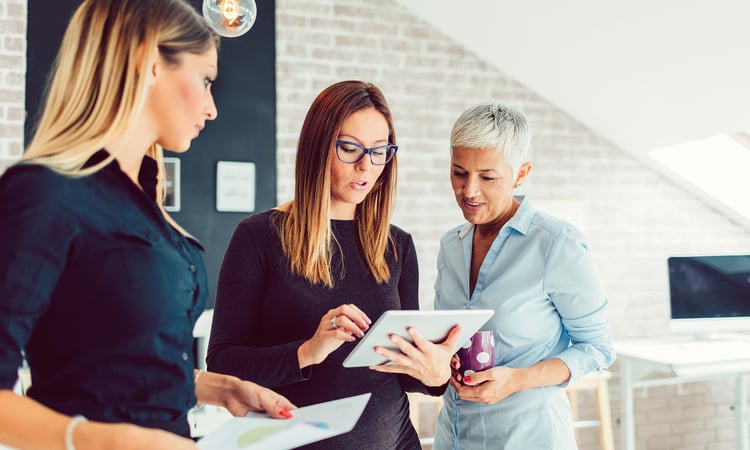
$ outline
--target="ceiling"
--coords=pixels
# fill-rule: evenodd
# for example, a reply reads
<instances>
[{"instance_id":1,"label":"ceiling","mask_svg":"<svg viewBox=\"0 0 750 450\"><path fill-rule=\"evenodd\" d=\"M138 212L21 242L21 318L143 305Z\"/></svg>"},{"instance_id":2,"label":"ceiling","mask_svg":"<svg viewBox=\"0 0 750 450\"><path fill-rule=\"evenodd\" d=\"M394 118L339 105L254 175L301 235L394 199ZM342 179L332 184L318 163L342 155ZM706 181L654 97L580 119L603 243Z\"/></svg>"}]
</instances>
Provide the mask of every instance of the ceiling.
<instances>
[{"instance_id":1,"label":"ceiling","mask_svg":"<svg viewBox=\"0 0 750 450\"><path fill-rule=\"evenodd\" d=\"M631 0L627 2L536 0L523 1L497 0L394 0L544 98L623 150L642 156L648 151L720 134L750 130L750 27L747 22L750 15L750 3L745 0Z\"/></svg>"}]
</instances>

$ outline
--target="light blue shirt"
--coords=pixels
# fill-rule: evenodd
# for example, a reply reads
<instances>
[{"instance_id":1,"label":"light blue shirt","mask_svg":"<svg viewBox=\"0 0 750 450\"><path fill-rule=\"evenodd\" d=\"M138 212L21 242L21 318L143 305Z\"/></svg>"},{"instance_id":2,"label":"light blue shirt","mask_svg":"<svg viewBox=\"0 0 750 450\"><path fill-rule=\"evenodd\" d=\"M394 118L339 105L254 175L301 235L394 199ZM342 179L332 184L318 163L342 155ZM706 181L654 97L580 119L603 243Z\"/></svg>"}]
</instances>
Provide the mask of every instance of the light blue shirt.
<instances>
[{"instance_id":1,"label":"light blue shirt","mask_svg":"<svg viewBox=\"0 0 750 450\"><path fill-rule=\"evenodd\" d=\"M469 281L474 225L468 224L454 228L442 236L438 262L438 273L435 286L435 309L493 309L496 313L482 329L495 331L494 366L528 367L546 359L559 358L569 367L572 381L589 372L609 367L615 359L606 312L608 302L600 290L587 245L579 231L564 221L536 211L527 199L517 197L521 204L514 216L504 225L492 244L480 268L473 294L469 296ZM510 449L575 449L571 409L564 391L565 385L519 391L493 405L460 400L451 386L444 395L444 408L439 415L434 450Z\"/></svg>"}]
</instances>

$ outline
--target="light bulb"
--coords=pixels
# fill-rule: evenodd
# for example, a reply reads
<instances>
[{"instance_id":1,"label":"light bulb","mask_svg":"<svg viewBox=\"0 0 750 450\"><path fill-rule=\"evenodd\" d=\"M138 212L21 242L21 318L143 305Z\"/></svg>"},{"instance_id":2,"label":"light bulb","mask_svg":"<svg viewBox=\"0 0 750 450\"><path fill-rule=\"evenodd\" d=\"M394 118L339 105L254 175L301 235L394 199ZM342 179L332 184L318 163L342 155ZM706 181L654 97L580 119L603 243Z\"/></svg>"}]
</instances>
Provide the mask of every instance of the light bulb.
<instances>
[{"instance_id":1,"label":"light bulb","mask_svg":"<svg viewBox=\"0 0 750 450\"><path fill-rule=\"evenodd\" d=\"M220 35L226 37L237 37L246 33L253 25L257 16L257 8L254 0L203 0L202 11L204 16L215 31Z\"/></svg>"}]
</instances>

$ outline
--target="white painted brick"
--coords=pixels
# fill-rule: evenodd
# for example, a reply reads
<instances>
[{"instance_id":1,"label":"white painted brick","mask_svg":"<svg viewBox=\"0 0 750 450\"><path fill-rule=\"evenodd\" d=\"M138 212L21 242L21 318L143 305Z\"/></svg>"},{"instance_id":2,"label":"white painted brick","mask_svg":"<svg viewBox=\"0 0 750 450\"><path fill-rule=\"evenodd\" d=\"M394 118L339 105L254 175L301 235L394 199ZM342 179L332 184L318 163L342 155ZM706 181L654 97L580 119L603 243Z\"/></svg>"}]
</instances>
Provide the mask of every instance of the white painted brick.
<instances>
[{"instance_id":1,"label":"white painted brick","mask_svg":"<svg viewBox=\"0 0 750 450\"><path fill-rule=\"evenodd\" d=\"M696 432L687 432L682 435L682 439L687 443L695 444L705 442L705 443L716 442L717 440L717 433L714 431L700 431Z\"/></svg>"},{"instance_id":2,"label":"white painted brick","mask_svg":"<svg viewBox=\"0 0 750 450\"><path fill-rule=\"evenodd\" d=\"M712 443L710 442L705 446L705 450L736 450L737 447L734 441L736 437L732 436L730 440L721 440L717 442Z\"/></svg>"},{"instance_id":3,"label":"white painted brick","mask_svg":"<svg viewBox=\"0 0 750 450\"><path fill-rule=\"evenodd\" d=\"M647 450L656 449L681 449L684 445L684 440L682 436L672 435L656 435L646 440L646 446L642 447L639 445L635 447L639 449L643 448Z\"/></svg>"}]
</instances>

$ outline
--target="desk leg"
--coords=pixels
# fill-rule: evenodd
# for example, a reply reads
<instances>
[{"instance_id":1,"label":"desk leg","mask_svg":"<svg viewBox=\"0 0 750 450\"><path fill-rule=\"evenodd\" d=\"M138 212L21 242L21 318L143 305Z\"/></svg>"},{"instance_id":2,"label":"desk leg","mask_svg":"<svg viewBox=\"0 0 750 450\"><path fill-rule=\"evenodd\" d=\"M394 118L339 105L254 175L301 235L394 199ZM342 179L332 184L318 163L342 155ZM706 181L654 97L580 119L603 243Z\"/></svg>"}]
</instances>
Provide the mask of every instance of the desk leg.
<instances>
[{"instance_id":1,"label":"desk leg","mask_svg":"<svg viewBox=\"0 0 750 450\"><path fill-rule=\"evenodd\" d=\"M621 397L621 430L622 450L635 450L635 422L633 404L633 376L631 363L625 359L621 359L620 375Z\"/></svg>"},{"instance_id":2,"label":"desk leg","mask_svg":"<svg viewBox=\"0 0 750 450\"><path fill-rule=\"evenodd\" d=\"M736 448L740 450L748 450L748 444L747 401L747 391L746 378L745 374L739 374L736 376L735 397L735 419L736 441Z\"/></svg>"}]
</instances>

